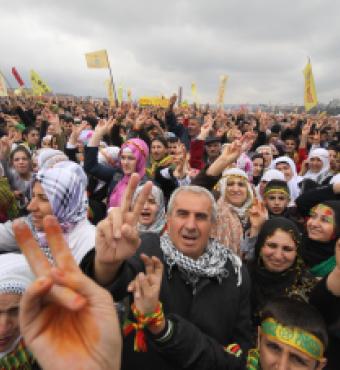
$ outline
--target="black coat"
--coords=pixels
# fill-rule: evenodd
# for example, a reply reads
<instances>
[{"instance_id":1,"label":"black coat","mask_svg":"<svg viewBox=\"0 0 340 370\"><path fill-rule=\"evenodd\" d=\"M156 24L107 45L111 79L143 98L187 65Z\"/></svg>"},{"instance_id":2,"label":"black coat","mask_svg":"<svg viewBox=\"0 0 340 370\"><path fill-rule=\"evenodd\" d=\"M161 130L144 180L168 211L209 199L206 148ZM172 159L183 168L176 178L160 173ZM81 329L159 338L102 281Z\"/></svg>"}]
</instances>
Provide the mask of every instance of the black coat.
<instances>
[{"instance_id":1,"label":"black coat","mask_svg":"<svg viewBox=\"0 0 340 370\"><path fill-rule=\"evenodd\" d=\"M166 319L170 319L174 324L173 334L169 340L161 344L147 331L148 353L138 353L133 351L133 341L134 335L130 334L124 341L122 364L122 369L174 370L185 369L205 370L224 369L244 369L244 355L238 358L225 352L223 347L237 342L246 354L251 344L250 301L250 281L246 269L242 268L242 284L238 288L236 275L230 261L226 261L230 275L222 281L220 285L216 279L206 278L200 280L195 295L190 285L186 284L176 266L172 269L170 278L165 266L160 296ZM156 256L164 262L163 253L160 248L160 240L158 235L145 233L142 237L142 243L136 255L123 264L116 280L109 288L115 300L122 300L127 294L127 286L139 272L144 271L144 265L138 256L142 253L151 256ZM92 261L85 270L91 276Z\"/></svg>"}]
</instances>

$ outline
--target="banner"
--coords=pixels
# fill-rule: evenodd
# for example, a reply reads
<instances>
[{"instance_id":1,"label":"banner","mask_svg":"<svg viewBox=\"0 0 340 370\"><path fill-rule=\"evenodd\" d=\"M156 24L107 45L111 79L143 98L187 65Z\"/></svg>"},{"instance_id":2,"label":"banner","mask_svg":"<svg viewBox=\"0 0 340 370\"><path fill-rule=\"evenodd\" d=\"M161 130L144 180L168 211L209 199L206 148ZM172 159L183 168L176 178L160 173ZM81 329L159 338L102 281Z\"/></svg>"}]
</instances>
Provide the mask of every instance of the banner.
<instances>
[{"instance_id":1,"label":"banner","mask_svg":"<svg viewBox=\"0 0 340 370\"><path fill-rule=\"evenodd\" d=\"M30 80L31 82L33 95L38 96L44 95L44 94L52 92L52 90L48 85L47 83L42 80L42 79L38 74L38 73L33 70L31 70L30 73Z\"/></svg>"},{"instance_id":2,"label":"banner","mask_svg":"<svg viewBox=\"0 0 340 370\"><path fill-rule=\"evenodd\" d=\"M218 90L217 99L217 104L221 106L224 104L224 98L226 86L227 81L228 77L227 75L221 75L220 78L220 82Z\"/></svg>"},{"instance_id":3,"label":"banner","mask_svg":"<svg viewBox=\"0 0 340 370\"><path fill-rule=\"evenodd\" d=\"M193 100L195 104L198 104L197 89L196 83L192 82L191 87L191 89Z\"/></svg>"},{"instance_id":4,"label":"banner","mask_svg":"<svg viewBox=\"0 0 340 370\"><path fill-rule=\"evenodd\" d=\"M304 100L305 110L308 111L317 105L318 103L315 85L314 79L312 71L312 67L310 61L308 61L307 65L303 71L305 80L304 93Z\"/></svg>"},{"instance_id":5,"label":"banner","mask_svg":"<svg viewBox=\"0 0 340 370\"><path fill-rule=\"evenodd\" d=\"M5 79L1 72L0 73L0 97L3 97L8 96L7 87Z\"/></svg>"},{"instance_id":6,"label":"banner","mask_svg":"<svg viewBox=\"0 0 340 370\"><path fill-rule=\"evenodd\" d=\"M20 87L23 87L24 85L24 83L21 77L15 67L12 67L12 73L18 83Z\"/></svg>"},{"instance_id":7,"label":"banner","mask_svg":"<svg viewBox=\"0 0 340 370\"><path fill-rule=\"evenodd\" d=\"M107 52L104 48L104 50L101 50L89 53L86 53L85 56L88 68L109 68L108 57Z\"/></svg>"},{"instance_id":8,"label":"banner","mask_svg":"<svg viewBox=\"0 0 340 370\"><path fill-rule=\"evenodd\" d=\"M105 83L107 90L107 94L109 102L111 107L115 107L115 101L113 88L111 79L109 79L105 81Z\"/></svg>"},{"instance_id":9,"label":"banner","mask_svg":"<svg viewBox=\"0 0 340 370\"><path fill-rule=\"evenodd\" d=\"M123 100L123 86L119 86L117 92L118 104L121 105Z\"/></svg>"},{"instance_id":10,"label":"banner","mask_svg":"<svg viewBox=\"0 0 340 370\"><path fill-rule=\"evenodd\" d=\"M142 106L156 106L164 108L168 108L169 104L169 99L167 99L163 97L152 97L144 96L139 99L139 105Z\"/></svg>"}]
</instances>

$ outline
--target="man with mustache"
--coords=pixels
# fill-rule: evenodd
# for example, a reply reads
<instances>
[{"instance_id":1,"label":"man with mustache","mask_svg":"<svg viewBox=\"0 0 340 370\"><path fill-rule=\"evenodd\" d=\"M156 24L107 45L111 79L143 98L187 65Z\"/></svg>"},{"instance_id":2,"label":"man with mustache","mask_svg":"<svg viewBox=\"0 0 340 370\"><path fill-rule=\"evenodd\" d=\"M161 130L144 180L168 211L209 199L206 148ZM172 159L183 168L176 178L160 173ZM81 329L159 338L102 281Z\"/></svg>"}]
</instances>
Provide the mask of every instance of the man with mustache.
<instances>
[{"instance_id":1,"label":"man with mustache","mask_svg":"<svg viewBox=\"0 0 340 370\"><path fill-rule=\"evenodd\" d=\"M103 286L109 289L116 301L120 301L133 291L133 282L137 277L149 279L151 290L160 286L150 278L150 259L160 259L164 268L160 275L162 280L159 295L159 304L153 313L155 306L150 303L151 311L139 312L133 304L128 316L131 321L127 327L123 348L122 369L208 369L244 369L245 355L250 346L251 335L249 293L250 287L248 275L242 266L241 260L230 250L210 238L211 229L216 217L216 203L210 192L198 186L182 186L173 193L169 202L167 217L167 232L160 237L155 234L146 234L139 238L136 226L144 201L147 197L152 184L147 182L136 202L131 207L133 194L138 182L138 176L132 175L123 203L120 208L111 209L109 216L97 226L96 251L89 258L87 273Z\"/></svg>"}]
</instances>

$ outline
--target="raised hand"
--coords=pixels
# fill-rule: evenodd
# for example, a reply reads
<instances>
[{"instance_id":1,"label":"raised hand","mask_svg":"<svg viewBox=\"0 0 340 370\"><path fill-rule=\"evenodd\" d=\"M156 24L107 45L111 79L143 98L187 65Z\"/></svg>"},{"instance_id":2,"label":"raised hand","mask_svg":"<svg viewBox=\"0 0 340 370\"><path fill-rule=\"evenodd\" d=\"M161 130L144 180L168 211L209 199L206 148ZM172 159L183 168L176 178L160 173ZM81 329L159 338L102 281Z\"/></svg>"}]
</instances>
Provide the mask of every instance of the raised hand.
<instances>
[{"instance_id":1,"label":"raised hand","mask_svg":"<svg viewBox=\"0 0 340 370\"><path fill-rule=\"evenodd\" d=\"M148 197L152 188L152 182L147 182L144 186L137 199L132 206L132 199L139 182L139 177L136 173L131 175L129 183L125 192L121 207L115 207L110 210L107 217L97 225L96 236L96 248L95 271L96 280L104 286L113 280L121 264L127 259L131 257L135 254L140 243L140 240L137 228L138 219L143 208L145 201Z\"/></svg>"},{"instance_id":2,"label":"raised hand","mask_svg":"<svg viewBox=\"0 0 340 370\"><path fill-rule=\"evenodd\" d=\"M16 239L20 247L37 279L27 290L22 299L20 307L20 329L27 345L44 370L80 369L97 370L111 369L115 370L120 368L121 338L118 320L112 298L109 293L83 274L74 259L63 237L62 230L54 216L46 216L43 221L48 243L54 258L55 266L50 265L33 236L28 226L22 221L16 221L13 227Z\"/></svg>"},{"instance_id":3,"label":"raised hand","mask_svg":"<svg viewBox=\"0 0 340 370\"><path fill-rule=\"evenodd\" d=\"M268 218L269 216L268 211L262 202L257 199L255 199L252 206L250 208L248 212L251 226L250 231L250 236L252 237L258 235L264 223Z\"/></svg>"},{"instance_id":4,"label":"raised hand","mask_svg":"<svg viewBox=\"0 0 340 370\"><path fill-rule=\"evenodd\" d=\"M129 284L128 289L129 293L133 293L135 305L139 312L143 314L153 313L155 310L159 301L159 297L163 273L163 265L161 261L155 256L151 257L146 256L146 255L142 253L140 257L144 263L145 267L145 273L139 273L133 281Z\"/></svg>"}]
</instances>

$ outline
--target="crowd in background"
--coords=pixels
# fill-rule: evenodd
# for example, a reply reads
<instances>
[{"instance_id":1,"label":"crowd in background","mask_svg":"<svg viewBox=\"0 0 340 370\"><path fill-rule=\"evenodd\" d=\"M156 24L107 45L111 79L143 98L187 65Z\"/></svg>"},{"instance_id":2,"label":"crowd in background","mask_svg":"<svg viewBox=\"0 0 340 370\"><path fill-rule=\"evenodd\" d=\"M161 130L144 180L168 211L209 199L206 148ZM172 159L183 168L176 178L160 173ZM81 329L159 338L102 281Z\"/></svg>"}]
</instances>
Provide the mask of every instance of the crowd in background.
<instances>
[{"instance_id":1,"label":"crowd in background","mask_svg":"<svg viewBox=\"0 0 340 370\"><path fill-rule=\"evenodd\" d=\"M0 99L0 301L0 362L4 369L19 358L33 368L51 368L41 349L28 333L23 313L19 329L19 301L34 279L31 269L36 276L45 276L42 266L59 259L51 231L54 226L66 241L68 257L74 260L72 267L86 284L103 295L111 292L120 323L113 322L115 337L120 336L120 325L123 335L121 369L337 369L339 361L337 351L340 347L340 118L325 114L252 112L244 108L231 110L205 105L178 106L176 96L171 96L169 107L141 107L137 104L124 102L118 107L113 107L106 101L56 97L47 98L13 97ZM119 369L120 349L119 339L107 339L116 360L93 365L92 369ZM52 268L50 285L55 284L88 295L62 280ZM52 294L54 304L70 308L64 291L58 295L58 288ZM21 247L27 259L27 242L38 256L28 260L30 267L19 252ZM54 335L64 341L72 344L72 333L64 334L56 330ZM84 322L90 319L84 314L81 326L88 337L95 334ZM289 339L277 333L288 328L293 330ZM67 348L76 359L79 353L76 348ZM57 262L59 267L68 271L65 262ZM23 304L25 314L29 315L28 306ZM294 351L283 359L288 348ZM59 351L50 353L59 358ZM301 338L294 342L294 334Z\"/></svg>"}]
</instances>

